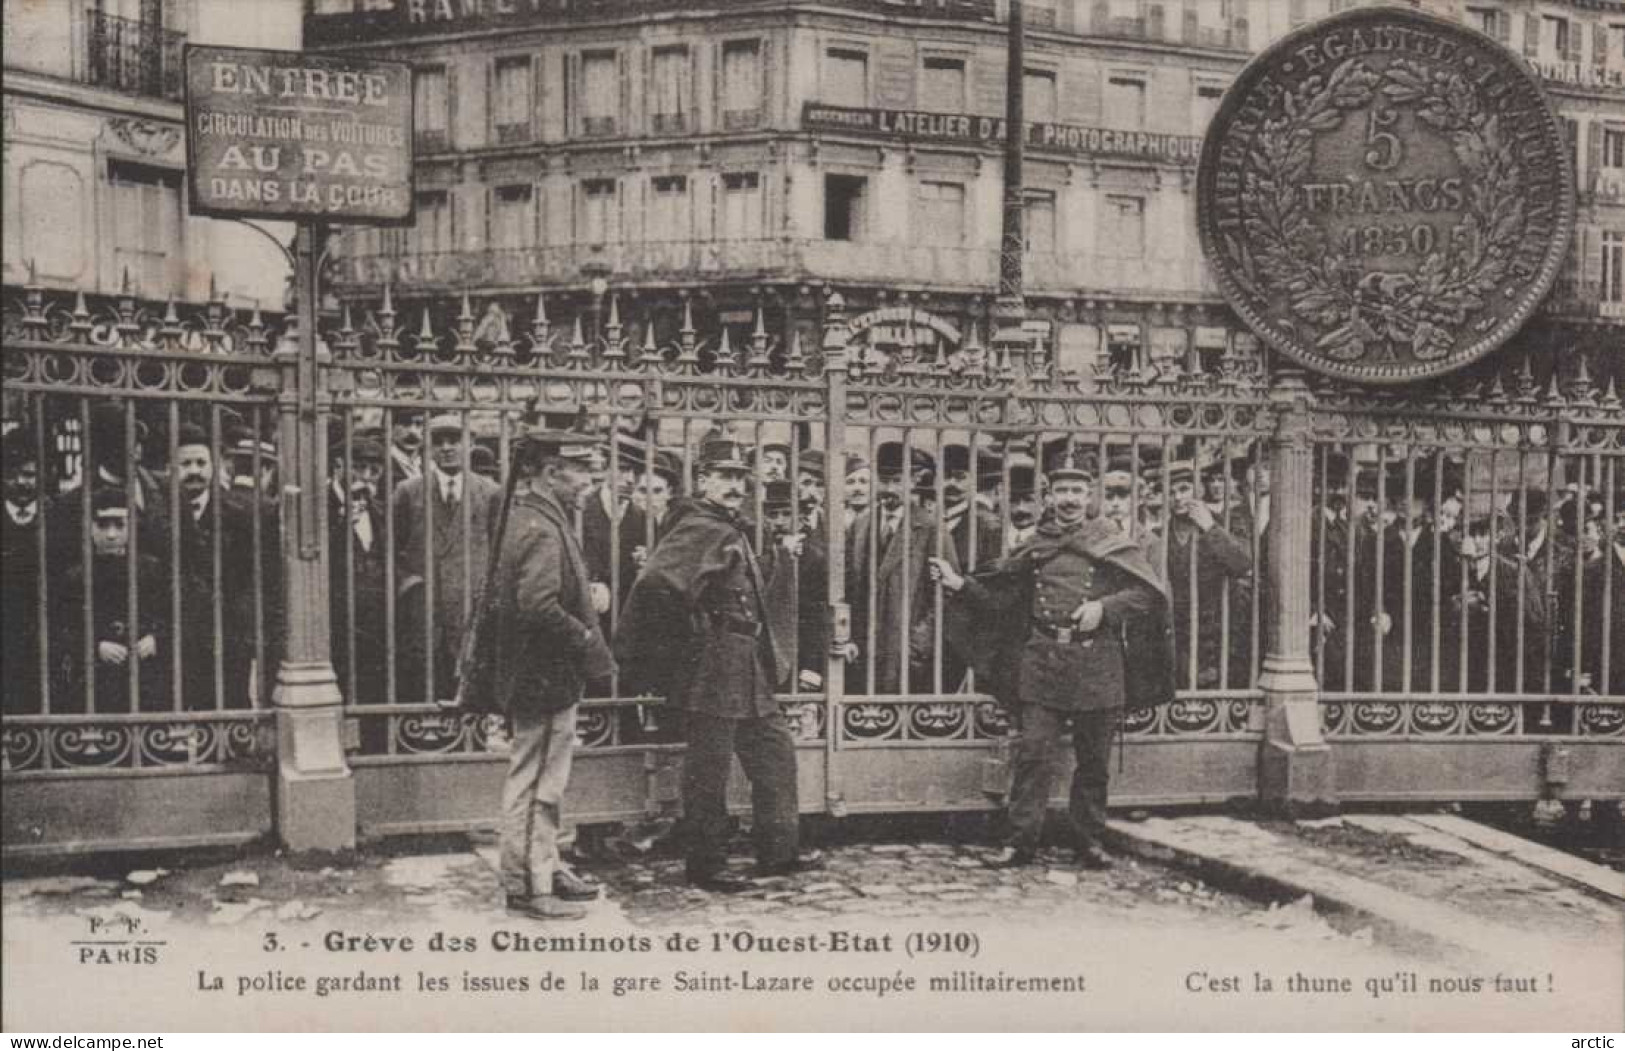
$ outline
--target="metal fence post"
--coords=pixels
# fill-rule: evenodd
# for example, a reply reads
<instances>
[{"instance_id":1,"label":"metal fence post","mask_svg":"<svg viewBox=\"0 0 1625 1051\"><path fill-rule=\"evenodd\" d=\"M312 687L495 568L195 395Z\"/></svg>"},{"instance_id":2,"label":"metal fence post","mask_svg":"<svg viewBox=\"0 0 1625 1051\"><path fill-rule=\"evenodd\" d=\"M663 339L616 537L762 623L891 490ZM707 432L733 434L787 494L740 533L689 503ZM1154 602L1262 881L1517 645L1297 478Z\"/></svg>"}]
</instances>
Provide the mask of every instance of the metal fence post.
<instances>
[{"instance_id":1,"label":"metal fence post","mask_svg":"<svg viewBox=\"0 0 1625 1051\"><path fill-rule=\"evenodd\" d=\"M833 817L845 816L846 807L841 785L838 752L842 728L847 645L850 640L850 609L846 602L846 524L844 520L844 493L846 458L846 432L845 421L849 330L846 323L844 299L837 292L827 297L822 340L823 367L826 384L825 503L827 510L827 536L828 654L824 685L826 693L825 746L825 806Z\"/></svg>"},{"instance_id":2,"label":"metal fence post","mask_svg":"<svg viewBox=\"0 0 1625 1051\"><path fill-rule=\"evenodd\" d=\"M1300 372L1282 369L1269 395L1277 410L1277 427L1270 444L1272 509L1268 526L1268 553L1263 600L1269 630L1259 683L1265 698L1265 725L1258 774L1259 798L1268 806L1294 812L1336 804L1333 757L1322 735L1318 684L1309 647L1311 526L1314 511L1311 394Z\"/></svg>"},{"instance_id":3,"label":"metal fence post","mask_svg":"<svg viewBox=\"0 0 1625 1051\"><path fill-rule=\"evenodd\" d=\"M325 421L329 408L322 375L331 355L319 350L317 335L317 230L313 224L301 223L295 252L296 334L283 340L274 355L284 380L278 401L286 644L274 694L277 734L276 826L279 839L289 850L344 849L355 844L356 806L354 783L342 748L342 701L330 655L327 553L325 540L326 480Z\"/></svg>"}]
</instances>

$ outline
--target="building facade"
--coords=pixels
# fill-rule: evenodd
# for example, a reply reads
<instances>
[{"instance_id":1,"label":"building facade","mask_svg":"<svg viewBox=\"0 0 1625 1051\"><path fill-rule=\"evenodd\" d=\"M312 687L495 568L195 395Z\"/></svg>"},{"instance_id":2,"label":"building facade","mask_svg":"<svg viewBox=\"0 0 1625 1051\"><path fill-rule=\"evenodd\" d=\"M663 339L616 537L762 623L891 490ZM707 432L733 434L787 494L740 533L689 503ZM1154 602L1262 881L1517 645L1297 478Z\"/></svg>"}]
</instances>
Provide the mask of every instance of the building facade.
<instances>
[{"instance_id":1,"label":"building facade","mask_svg":"<svg viewBox=\"0 0 1625 1051\"><path fill-rule=\"evenodd\" d=\"M416 225L406 230L354 230L343 240L334 277L343 296L367 299L389 283L398 302L445 301L464 291L493 298L522 323L544 292L552 321L603 322L606 288L629 297L641 315L621 318L636 334L649 321L663 340L678 326L684 301L699 318L749 332L759 309L776 339L813 332L824 286L838 287L858 312L882 310L870 338L939 349L975 330L985 341L998 273L1007 43L1003 0L642 0L314 0L306 20L306 45L405 60L416 69ZM1027 0L1024 93L1028 132L1025 276L1030 313L1064 370L1094 361L1217 360L1253 340L1223 304L1202 260L1195 227L1194 177L1202 136L1231 78L1253 54L1296 26L1355 4L1337 0ZM1427 0L1416 5L1472 25L1527 56L1571 128L1582 207L1570 266L1542 316L1519 337L1560 348L1618 345L1625 305L1625 4L1611 0ZM911 311L926 311L947 324L909 326Z\"/></svg>"},{"instance_id":2,"label":"building facade","mask_svg":"<svg viewBox=\"0 0 1625 1051\"><path fill-rule=\"evenodd\" d=\"M201 302L215 289L234 307L282 310L288 269L282 253L252 229L188 214L186 188L183 49L188 42L290 49L299 48L302 8L298 0L90 0L86 3L12 3L4 5L4 117L3 282L10 288L28 283L109 295L127 291L141 299ZM270 224L270 231L285 241L291 228Z\"/></svg>"}]
</instances>

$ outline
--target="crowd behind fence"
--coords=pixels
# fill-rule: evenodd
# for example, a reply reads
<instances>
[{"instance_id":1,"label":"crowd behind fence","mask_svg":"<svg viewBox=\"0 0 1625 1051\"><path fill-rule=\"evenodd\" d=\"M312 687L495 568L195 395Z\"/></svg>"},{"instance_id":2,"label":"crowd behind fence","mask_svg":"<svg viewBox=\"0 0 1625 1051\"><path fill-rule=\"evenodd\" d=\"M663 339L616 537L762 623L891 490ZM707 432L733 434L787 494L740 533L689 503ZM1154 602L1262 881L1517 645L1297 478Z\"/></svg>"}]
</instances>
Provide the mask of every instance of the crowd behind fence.
<instances>
[{"instance_id":1,"label":"crowd behind fence","mask_svg":"<svg viewBox=\"0 0 1625 1051\"><path fill-rule=\"evenodd\" d=\"M842 686L847 696L952 698L976 691L968 661L944 631L943 601L926 568L933 557L974 572L1021 544L1048 519L1045 473L1063 460L1091 472L1094 511L1137 539L1170 584L1180 691L1245 697L1254 689L1270 625L1269 524L1273 507L1267 453L1259 441L1218 433L1133 438L1125 433L924 427L848 427L844 449L821 448L817 429L792 422L632 418L612 414L561 421L596 436L595 483L576 519L604 629L611 639L628 592L679 502L695 491L696 450L706 433L725 430L751 449L750 524L780 639L795 651L794 671L778 688L791 697L822 694L829 668L830 544L840 543L852 630ZM281 647L282 522L273 421L267 406L33 394L4 438L5 715L215 713L269 706ZM1311 649L1323 691L1333 700L1365 696L1489 699L1522 706L1525 732L1574 732L1571 700L1625 693L1625 488L1618 459L1573 452L1322 443L1314 448L1313 498L1311 535ZM403 747L391 710L417 711L453 696L462 641L490 551L513 424L501 414L396 408L337 412L328 433L328 628L341 694L362 721L362 752L385 755ZM616 700L615 743L668 739L658 706L644 698L635 663L588 692Z\"/></svg>"}]
</instances>

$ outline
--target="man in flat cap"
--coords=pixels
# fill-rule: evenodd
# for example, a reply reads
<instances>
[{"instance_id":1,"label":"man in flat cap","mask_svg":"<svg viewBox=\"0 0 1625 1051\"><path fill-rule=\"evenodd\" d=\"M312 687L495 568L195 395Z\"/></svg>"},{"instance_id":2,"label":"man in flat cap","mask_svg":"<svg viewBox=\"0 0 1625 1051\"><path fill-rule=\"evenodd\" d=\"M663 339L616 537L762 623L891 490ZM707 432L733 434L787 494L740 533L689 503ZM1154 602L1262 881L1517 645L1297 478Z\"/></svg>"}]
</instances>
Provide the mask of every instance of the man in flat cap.
<instances>
[{"instance_id":1,"label":"man in flat cap","mask_svg":"<svg viewBox=\"0 0 1625 1051\"><path fill-rule=\"evenodd\" d=\"M825 482L826 456L822 450L808 449L801 453L798 460L796 486L801 519L810 536L817 537L827 542L828 531Z\"/></svg>"},{"instance_id":2,"label":"man in flat cap","mask_svg":"<svg viewBox=\"0 0 1625 1051\"><path fill-rule=\"evenodd\" d=\"M501 500L501 489L494 483L465 469L466 437L462 418L450 413L434 416L428 424L431 466L418 477L406 480L395 489L393 510L397 551L397 588L401 593L401 646L403 665L400 700L413 703L450 697L455 687L457 663L470 608L484 577L490 555L489 537ZM430 682L425 668L432 654L433 676ZM432 687L432 696L425 697L425 687Z\"/></svg>"},{"instance_id":3,"label":"man in flat cap","mask_svg":"<svg viewBox=\"0 0 1625 1051\"><path fill-rule=\"evenodd\" d=\"M177 520L181 606L182 695L185 708L194 711L251 707L256 693L261 704L268 704L271 676L279 660L282 581L280 536L272 502L258 500L252 491L219 488L215 447L208 432L195 424L183 424L177 433L171 473L180 496ZM259 681L250 689L250 672L257 658L261 661Z\"/></svg>"},{"instance_id":4,"label":"man in flat cap","mask_svg":"<svg viewBox=\"0 0 1625 1051\"><path fill-rule=\"evenodd\" d=\"M1035 538L995 564L967 578L946 559L932 559L931 574L947 591L950 631L972 655L979 685L984 685L1011 711L1017 730L1009 804L1011 832L1007 848L990 863L996 868L1033 864L1052 785L1061 766L1060 741L1070 723L1076 766L1071 786L1069 814L1078 860L1086 869L1111 867L1103 847L1111 740L1126 708L1165 703L1173 696L1166 587L1134 540L1100 518L1089 518L1091 475L1065 458L1049 471L1054 515L1038 527Z\"/></svg>"},{"instance_id":5,"label":"man in flat cap","mask_svg":"<svg viewBox=\"0 0 1625 1051\"><path fill-rule=\"evenodd\" d=\"M780 442L772 442L762 445L759 456L753 454L752 458L756 464L758 482L764 482L788 479L791 449L788 444Z\"/></svg>"},{"instance_id":6,"label":"man in flat cap","mask_svg":"<svg viewBox=\"0 0 1625 1051\"><path fill-rule=\"evenodd\" d=\"M372 432L356 431L347 442L340 434L329 448L330 480L328 507L331 655L342 692L351 704L372 706L388 703L386 608L387 585L386 538L382 485L388 460L381 438Z\"/></svg>"},{"instance_id":7,"label":"man in flat cap","mask_svg":"<svg viewBox=\"0 0 1625 1051\"><path fill-rule=\"evenodd\" d=\"M562 824L562 802L569 778L579 704L589 681L610 677L615 666L598 623L584 553L574 529L575 513L590 490L593 444L581 434L540 429L522 437L514 445L514 491L494 570L486 630L491 630L495 701L511 722L512 738L502 800L501 874L508 910L537 919L579 919L587 912L580 902L597 898L598 887L571 872L561 861L558 845Z\"/></svg>"},{"instance_id":8,"label":"man in flat cap","mask_svg":"<svg viewBox=\"0 0 1625 1051\"><path fill-rule=\"evenodd\" d=\"M750 781L757 866L759 875L788 874L810 866L799 854L796 764L793 736L774 698L775 685L791 674L790 646L776 635L766 600L767 583L752 544L753 527L742 515L750 469L740 444L716 435L702 443L697 474L698 499L681 499L672 511L673 522L634 584L615 641L616 653L633 689L664 694L668 705L682 713L687 743L682 788L687 853L686 878L694 886L726 894L745 890L750 884L725 871L729 824L725 796L732 761L736 756Z\"/></svg>"},{"instance_id":9,"label":"man in flat cap","mask_svg":"<svg viewBox=\"0 0 1625 1051\"><path fill-rule=\"evenodd\" d=\"M879 694L931 691L935 686L933 664L936 616L935 590L927 573L927 560L937 555L939 532L934 513L918 497L932 486L934 459L918 447L906 453L902 442L885 442L877 449L875 471L877 483L874 506L857 517L847 538L847 593L852 612L852 639L862 655L851 664L857 692ZM943 552L957 569L959 563L952 544L943 538Z\"/></svg>"},{"instance_id":10,"label":"man in flat cap","mask_svg":"<svg viewBox=\"0 0 1625 1051\"><path fill-rule=\"evenodd\" d=\"M131 493L132 506L140 513L134 521L134 541L139 550L167 564L170 551L168 505L164 489L157 476L143 464L149 428L121 401L101 401L92 405L85 450L90 490L78 486L55 496L46 503L48 562L54 571L83 561L83 547L88 541L82 526L86 502L97 487L108 486L124 487Z\"/></svg>"},{"instance_id":11,"label":"man in flat cap","mask_svg":"<svg viewBox=\"0 0 1625 1051\"><path fill-rule=\"evenodd\" d=\"M1240 633L1250 638L1250 587L1244 593L1236 585L1250 580L1253 565L1249 543L1223 528L1209 504L1197 495L1194 469L1190 461L1174 461L1166 467L1169 519L1161 541L1167 552L1153 551L1152 565L1167 572L1175 641L1176 681L1185 688L1214 689L1224 685L1221 669L1227 652L1233 662L1239 655L1235 642ZM1230 667L1230 684L1240 681L1242 669ZM1226 610L1227 589L1232 597Z\"/></svg>"}]
</instances>

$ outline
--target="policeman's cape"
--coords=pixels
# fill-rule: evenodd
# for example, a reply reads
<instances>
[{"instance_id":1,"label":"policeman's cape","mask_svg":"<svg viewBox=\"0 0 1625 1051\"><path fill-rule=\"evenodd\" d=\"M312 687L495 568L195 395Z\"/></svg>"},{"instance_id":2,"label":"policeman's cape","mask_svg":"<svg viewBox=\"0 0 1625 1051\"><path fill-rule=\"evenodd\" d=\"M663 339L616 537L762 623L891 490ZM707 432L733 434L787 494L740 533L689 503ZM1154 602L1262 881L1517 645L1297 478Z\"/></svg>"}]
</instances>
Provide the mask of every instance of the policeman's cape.
<instances>
[{"instance_id":1,"label":"policeman's cape","mask_svg":"<svg viewBox=\"0 0 1625 1051\"><path fill-rule=\"evenodd\" d=\"M701 611L707 588L729 570L732 546L750 545L749 522L729 517L696 499L675 501L666 531L637 578L615 629L615 654L623 676L633 692L663 695L673 702L693 684L707 630ZM788 639L795 638L795 611L771 600L760 574L752 574L766 618L766 641L772 648L776 674L782 682L790 672Z\"/></svg>"},{"instance_id":2,"label":"policeman's cape","mask_svg":"<svg viewBox=\"0 0 1625 1051\"><path fill-rule=\"evenodd\" d=\"M1133 540L1095 518L1074 531L1063 532L1052 523L1043 524L1031 539L991 566L971 574L984 591L985 601L956 600L945 603L944 629L946 642L969 660L976 674L977 685L1008 707L1016 704L1016 671L1029 633L1033 601L1033 566L1043 564L1069 548L1093 560L1107 563L1151 586L1162 601L1156 611L1133 618L1123 629L1126 709L1156 707L1174 700L1175 657L1168 587Z\"/></svg>"}]
</instances>

